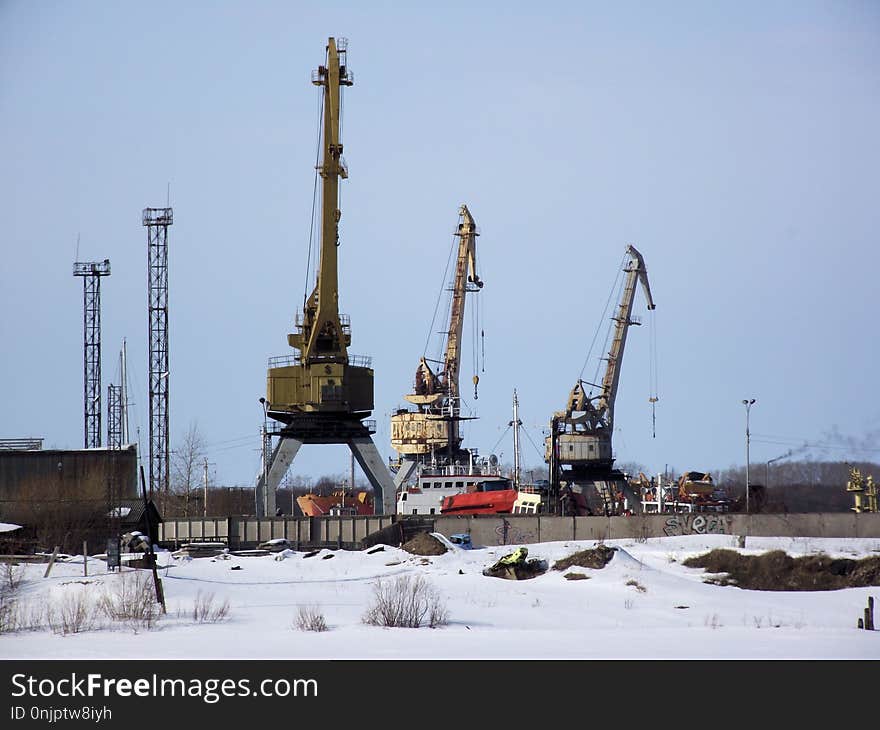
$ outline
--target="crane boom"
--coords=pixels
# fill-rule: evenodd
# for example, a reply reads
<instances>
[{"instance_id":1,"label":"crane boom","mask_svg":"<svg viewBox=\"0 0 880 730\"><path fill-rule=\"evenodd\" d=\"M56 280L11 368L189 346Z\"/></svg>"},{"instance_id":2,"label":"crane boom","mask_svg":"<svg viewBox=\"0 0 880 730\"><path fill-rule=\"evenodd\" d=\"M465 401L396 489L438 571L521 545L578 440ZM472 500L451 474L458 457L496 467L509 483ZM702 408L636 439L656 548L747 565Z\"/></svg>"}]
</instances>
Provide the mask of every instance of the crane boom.
<instances>
[{"instance_id":1,"label":"crane boom","mask_svg":"<svg viewBox=\"0 0 880 730\"><path fill-rule=\"evenodd\" d=\"M353 84L345 65L341 62L335 39L330 37L327 48L327 65L319 67L312 83L323 87L323 103L325 111L323 122L323 157L318 172L322 179L322 202L320 252L316 285L305 305L300 332L289 335L289 344L300 349L303 362L308 363L318 359L337 359L342 362L347 362L347 347L350 343L350 336L340 319L338 308L338 269L339 221L341 217L339 206L339 179L348 177L342 156L343 146L340 139L340 87Z\"/></svg>"},{"instance_id":2,"label":"crane boom","mask_svg":"<svg viewBox=\"0 0 880 730\"><path fill-rule=\"evenodd\" d=\"M628 329L631 324L640 324L632 319L632 312L637 281L641 283L649 310L655 309L648 280L643 257L632 245L628 245L627 252L631 259L625 270L627 274L624 290L616 315L613 319L616 323L613 341L608 356L608 363L602 385L602 392L598 399L596 410L601 418L604 414L609 432L613 426L613 413L619 382L621 367Z\"/></svg>"},{"instance_id":3,"label":"crane boom","mask_svg":"<svg viewBox=\"0 0 880 730\"><path fill-rule=\"evenodd\" d=\"M469 282L482 289L483 284L476 272L476 260L475 241L478 234L474 220L466 205L462 205L459 212L460 220L456 234L460 239L454 279L452 289L452 300L450 310L450 320L447 339L444 368L442 375L442 385L453 408L457 409L459 401L459 380L461 349L461 340L463 329L466 291Z\"/></svg>"}]
</instances>

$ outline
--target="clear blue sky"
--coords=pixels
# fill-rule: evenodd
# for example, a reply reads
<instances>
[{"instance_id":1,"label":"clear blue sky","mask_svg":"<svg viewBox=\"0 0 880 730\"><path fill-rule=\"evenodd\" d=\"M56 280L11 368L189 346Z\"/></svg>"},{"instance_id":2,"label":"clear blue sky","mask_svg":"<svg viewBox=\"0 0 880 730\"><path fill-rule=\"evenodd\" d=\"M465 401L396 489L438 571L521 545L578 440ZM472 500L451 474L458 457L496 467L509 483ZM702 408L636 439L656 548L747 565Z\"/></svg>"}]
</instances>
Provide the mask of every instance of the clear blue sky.
<instances>
[{"instance_id":1,"label":"clear blue sky","mask_svg":"<svg viewBox=\"0 0 880 730\"><path fill-rule=\"evenodd\" d=\"M378 448L390 457L388 418L408 391L426 339L460 204L467 203L482 231L478 244L486 365L465 444L510 459L511 392L519 393L526 463L541 463L535 448L553 411L562 408L597 330L627 242L644 254L655 300L658 396L656 438L651 427L650 330L632 328L623 365L614 439L617 460L642 462L650 471L723 468L745 462L745 397L758 399L751 412L752 461L763 462L807 441L836 447L806 452L824 458L880 458L877 299L880 143L880 5L874 2L446 3L439 7L393 3L193 2L61 2L7 0L0 4L0 214L3 222L0 437L43 437L46 447L82 447L82 287L71 273L72 261L110 259L113 273L102 285L103 385L118 383L117 354L127 340L134 420L147 449L147 251L141 209L165 204L169 182L175 222L170 232L171 431L173 443L196 421L208 444L212 473L220 483L250 486L257 472L267 357L281 354L304 295L319 93L309 82L329 36L347 37L355 84L346 94L343 139L351 177L343 182L340 263L341 309L352 317L352 353L373 355ZM349 469L344 446L303 448L293 471L315 476ZM595 348L583 376L593 378L601 352ZM466 395L472 373L467 349L462 378Z\"/></svg>"}]
</instances>

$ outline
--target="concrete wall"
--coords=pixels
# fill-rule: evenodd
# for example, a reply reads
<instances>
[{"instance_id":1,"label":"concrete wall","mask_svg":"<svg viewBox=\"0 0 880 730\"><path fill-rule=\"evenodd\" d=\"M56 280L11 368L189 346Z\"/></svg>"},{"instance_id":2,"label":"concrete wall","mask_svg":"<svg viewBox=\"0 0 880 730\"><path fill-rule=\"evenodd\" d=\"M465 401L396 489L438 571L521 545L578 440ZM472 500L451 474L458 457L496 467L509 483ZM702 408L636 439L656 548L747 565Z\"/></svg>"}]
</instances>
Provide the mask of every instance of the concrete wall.
<instances>
[{"instance_id":1,"label":"concrete wall","mask_svg":"<svg viewBox=\"0 0 880 730\"><path fill-rule=\"evenodd\" d=\"M356 544L369 534L392 523L393 516L372 515L368 516L323 517L284 517L262 518L234 517L196 518L171 518L160 524L158 539L160 544L170 547L188 542L226 542L231 548L252 547L272 539L284 538L297 545L302 544L335 543Z\"/></svg>"},{"instance_id":2,"label":"concrete wall","mask_svg":"<svg viewBox=\"0 0 880 730\"><path fill-rule=\"evenodd\" d=\"M839 513L743 515L739 514L691 513L674 515L648 515L621 517L575 517L495 515L434 517L434 530L447 536L458 533L470 533L473 545L506 545L573 540L641 539L655 537L701 534L721 534L745 536L804 537L847 537L880 538L880 513ZM160 525L159 542L166 545L179 544L191 541L224 541L234 548L250 547L274 538L285 538L298 545L325 543L355 545L368 535L391 524L396 518L391 515L368 516L247 518L243 517L179 519L170 519Z\"/></svg>"},{"instance_id":3,"label":"concrete wall","mask_svg":"<svg viewBox=\"0 0 880 730\"><path fill-rule=\"evenodd\" d=\"M772 514L752 515L707 513L646 515L622 517L600 517L506 516L464 516L435 518L435 530L447 536L456 533L470 533L473 545L503 545L572 540L636 539L697 534L721 534L751 536L797 537L847 537L880 538L880 513L821 513L776 515Z\"/></svg>"}]
</instances>

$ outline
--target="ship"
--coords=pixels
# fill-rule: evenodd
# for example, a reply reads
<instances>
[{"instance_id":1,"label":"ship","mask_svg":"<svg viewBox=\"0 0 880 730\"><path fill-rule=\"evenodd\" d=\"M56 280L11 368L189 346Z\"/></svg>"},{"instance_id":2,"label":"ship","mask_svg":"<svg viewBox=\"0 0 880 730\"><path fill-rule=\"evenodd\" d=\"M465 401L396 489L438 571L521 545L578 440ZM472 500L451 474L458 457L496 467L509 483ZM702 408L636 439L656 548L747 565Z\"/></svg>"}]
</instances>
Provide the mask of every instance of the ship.
<instances>
[{"instance_id":1,"label":"ship","mask_svg":"<svg viewBox=\"0 0 880 730\"><path fill-rule=\"evenodd\" d=\"M487 458L479 458L473 450L467 464L423 464L418 466L418 474L415 482L412 486L404 485L398 490L396 512L401 515L433 515L440 514L442 504L447 498L470 491L480 490L493 492L507 490L510 485L510 480L500 474L497 458L493 455Z\"/></svg>"}]
</instances>

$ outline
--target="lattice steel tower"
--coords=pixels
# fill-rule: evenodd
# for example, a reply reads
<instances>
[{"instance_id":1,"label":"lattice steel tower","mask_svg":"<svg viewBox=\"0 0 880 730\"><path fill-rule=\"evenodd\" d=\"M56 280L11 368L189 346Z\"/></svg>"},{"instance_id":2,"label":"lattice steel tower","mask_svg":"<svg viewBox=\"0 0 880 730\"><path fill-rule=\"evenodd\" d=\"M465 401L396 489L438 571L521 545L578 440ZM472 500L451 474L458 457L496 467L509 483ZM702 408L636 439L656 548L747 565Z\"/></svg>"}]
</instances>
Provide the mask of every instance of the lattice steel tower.
<instances>
[{"instance_id":1,"label":"lattice steel tower","mask_svg":"<svg viewBox=\"0 0 880 730\"><path fill-rule=\"evenodd\" d=\"M121 449L123 445L123 434L122 421L123 415L122 386L118 386L110 384L107 391L108 405L107 446L112 449Z\"/></svg>"},{"instance_id":2,"label":"lattice steel tower","mask_svg":"<svg viewBox=\"0 0 880 730\"><path fill-rule=\"evenodd\" d=\"M101 328L100 305L100 283L101 277L110 275L110 260L106 259L102 262L74 262L73 275L83 277L84 349L84 448L101 447Z\"/></svg>"},{"instance_id":3,"label":"lattice steel tower","mask_svg":"<svg viewBox=\"0 0 880 730\"><path fill-rule=\"evenodd\" d=\"M111 450L110 459L111 468L106 482L106 512L108 520L108 533L109 539L119 541L121 531L121 489L117 456L123 445L123 430L122 426L123 414L122 386L109 384L107 392L107 446Z\"/></svg>"},{"instance_id":4,"label":"lattice steel tower","mask_svg":"<svg viewBox=\"0 0 880 730\"><path fill-rule=\"evenodd\" d=\"M167 496L169 488L169 415L168 410L169 394L168 315L168 251L167 244L168 228L173 222L172 207L162 208L147 208L143 210L143 224L148 230L148 300L149 322L149 392L150 498L155 494Z\"/></svg>"}]
</instances>

